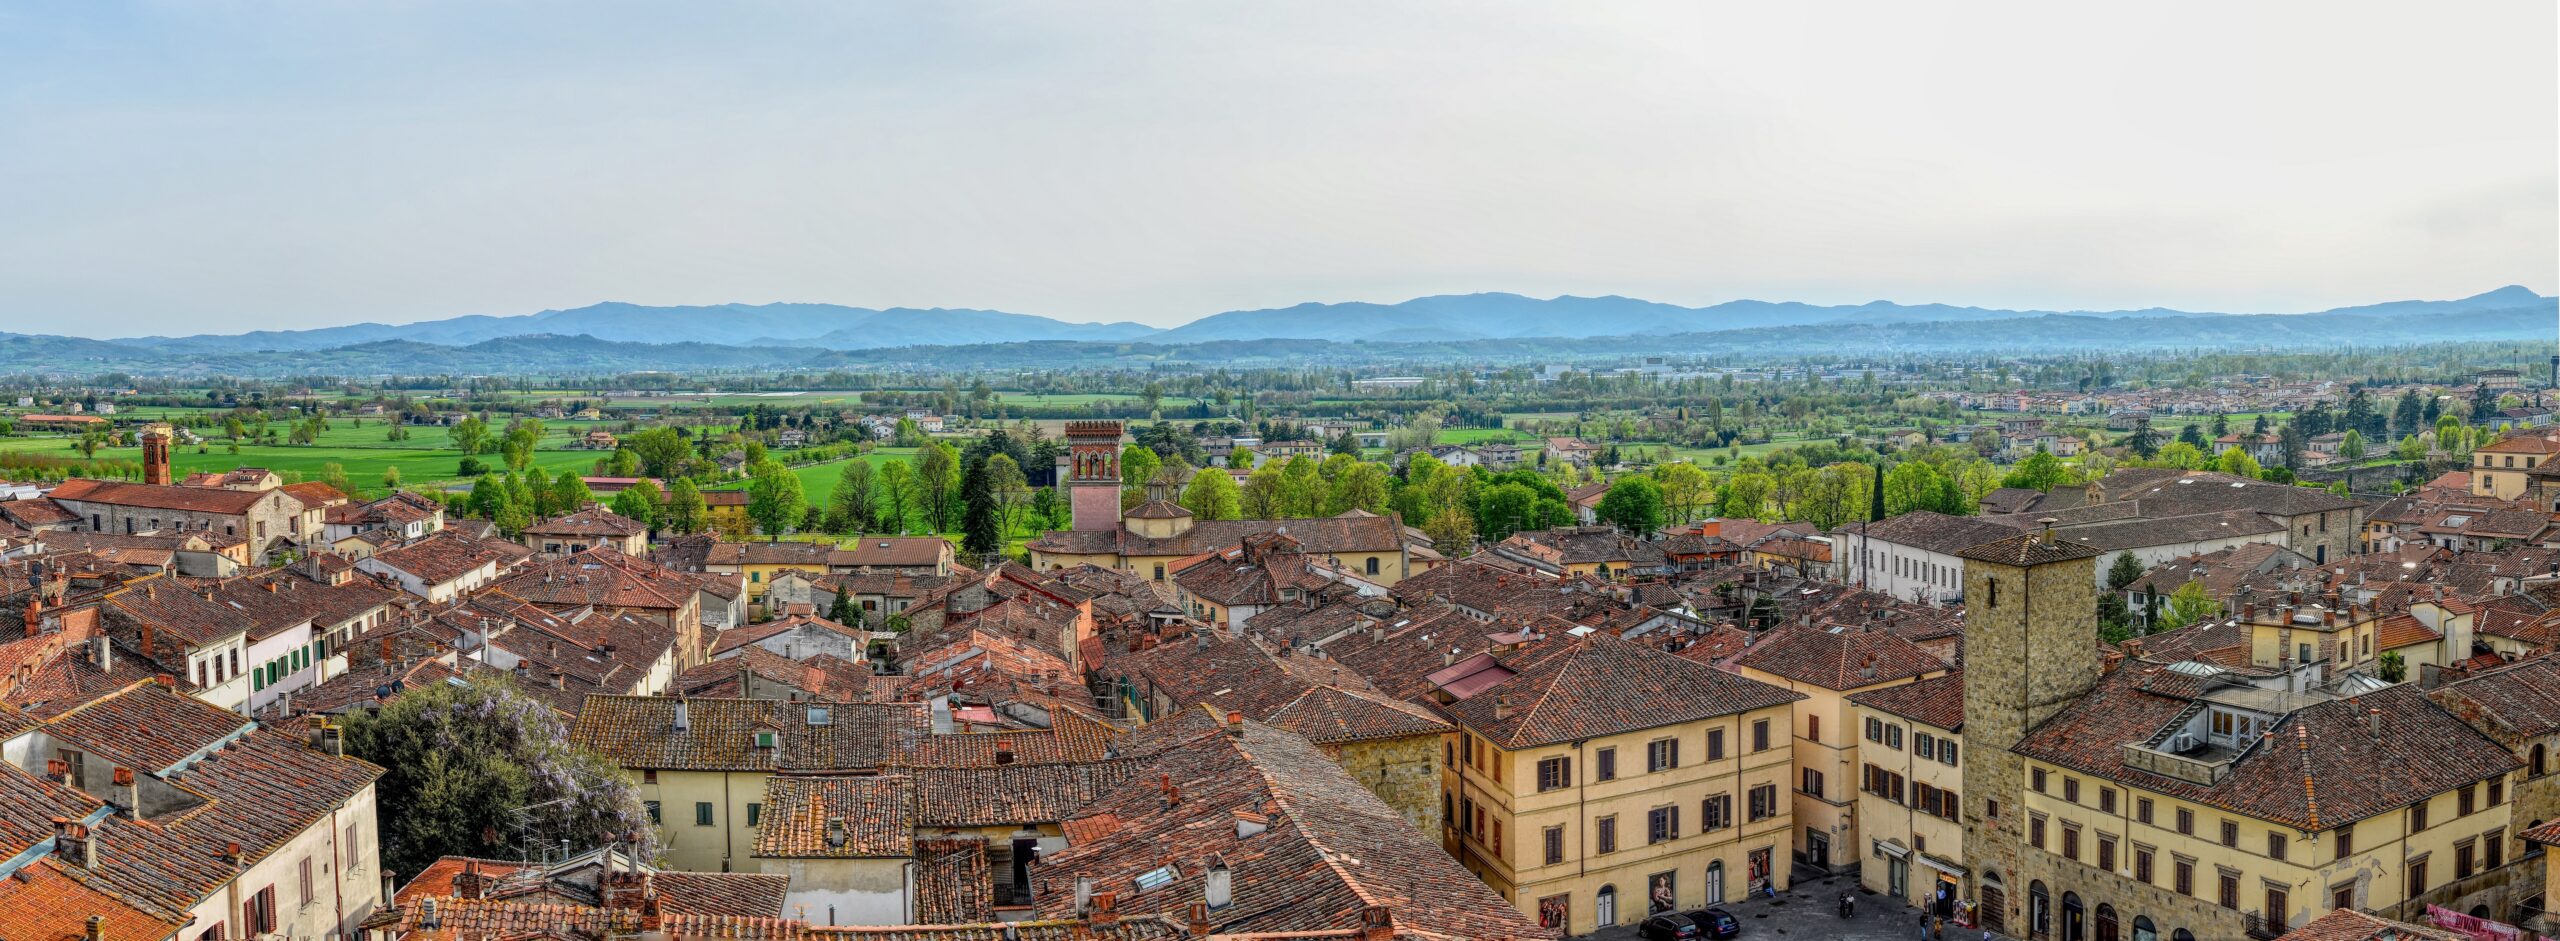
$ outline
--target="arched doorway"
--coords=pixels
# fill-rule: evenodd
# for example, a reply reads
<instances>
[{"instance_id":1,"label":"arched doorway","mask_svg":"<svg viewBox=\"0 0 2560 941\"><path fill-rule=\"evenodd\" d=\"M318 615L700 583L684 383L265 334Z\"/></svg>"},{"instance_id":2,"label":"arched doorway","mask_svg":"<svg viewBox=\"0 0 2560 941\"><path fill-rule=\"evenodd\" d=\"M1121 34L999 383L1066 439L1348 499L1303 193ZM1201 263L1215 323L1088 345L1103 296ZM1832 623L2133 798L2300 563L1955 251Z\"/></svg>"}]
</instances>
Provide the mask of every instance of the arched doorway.
<instances>
[{"instance_id":1,"label":"arched doorway","mask_svg":"<svg viewBox=\"0 0 2560 941\"><path fill-rule=\"evenodd\" d=\"M2097 907L2095 919L2095 931L2096 941L2119 941L2119 928L2118 915L2111 905L2103 903Z\"/></svg>"},{"instance_id":2,"label":"arched doorway","mask_svg":"<svg viewBox=\"0 0 2560 941\"><path fill-rule=\"evenodd\" d=\"M1980 901L1977 916L1977 923L1987 930L1996 933L2006 933L2005 920L2006 908L2004 887L1997 872L1986 872L1978 891Z\"/></svg>"},{"instance_id":3,"label":"arched doorway","mask_svg":"<svg viewBox=\"0 0 2560 941\"><path fill-rule=\"evenodd\" d=\"M2062 941L2086 941L2086 921L2084 904L2075 892L2066 892L2062 905Z\"/></svg>"},{"instance_id":4,"label":"arched doorway","mask_svg":"<svg viewBox=\"0 0 2560 941\"><path fill-rule=\"evenodd\" d=\"M2195 936L2187 929L2181 928L2175 930L2172 935L2173 941L2196 941Z\"/></svg>"},{"instance_id":5,"label":"arched doorway","mask_svg":"<svg viewBox=\"0 0 2560 941\"><path fill-rule=\"evenodd\" d=\"M2468 913L2471 917L2483 919L2490 919L2491 916L2489 907L2482 905L2475 905Z\"/></svg>"},{"instance_id":6,"label":"arched doorway","mask_svg":"<svg viewBox=\"0 0 2560 941\"><path fill-rule=\"evenodd\" d=\"M1617 891L1613 884L1600 888L1595 900L1595 925L1603 927L1617 924Z\"/></svg>"},{"instance_id":7,"label":"arched doorway","mask_svg":"<svg viewBox=\"0 0 2560 941\"><path fill-rule=\"evenodd\" d=\"M2032 881L2028 893L2027 918L2028 937L2032 939L2044 939L2052 937L2052 915L2049 889L2039 880Z\"/></svg>"},{"instance_id":8,"label":"arched doorway","mask_svg":"<svg viewBox=\"0 0 2560 941\"><path fill-rule=\"evenodd\" d=\"M1704 889L1707 905L1716 905L1725 902L1725 869L1721 860L1710 861L1706 871Z\"/></svg>"}]
</instances>

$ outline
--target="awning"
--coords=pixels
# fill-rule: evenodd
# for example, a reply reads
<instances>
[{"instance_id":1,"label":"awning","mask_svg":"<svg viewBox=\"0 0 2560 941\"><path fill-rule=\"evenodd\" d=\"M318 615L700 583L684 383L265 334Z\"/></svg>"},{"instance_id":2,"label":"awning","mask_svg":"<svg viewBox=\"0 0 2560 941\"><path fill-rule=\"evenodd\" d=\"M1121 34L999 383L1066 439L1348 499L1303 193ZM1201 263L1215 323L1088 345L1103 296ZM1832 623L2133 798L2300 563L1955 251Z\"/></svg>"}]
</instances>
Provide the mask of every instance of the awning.
<instances>
[{"instance_id":1,"label":"awning","mask_svg":"<svg viewBox=\"0 0 2560 941\"><path fill-rule=\"evenodd\" d=\"M1962 877L1967 873L1967 869L1961 864L1941 859L1926 853L1918 854L1918 858L1922 864L1954 876Z\"/></svg>"}]
</instances>

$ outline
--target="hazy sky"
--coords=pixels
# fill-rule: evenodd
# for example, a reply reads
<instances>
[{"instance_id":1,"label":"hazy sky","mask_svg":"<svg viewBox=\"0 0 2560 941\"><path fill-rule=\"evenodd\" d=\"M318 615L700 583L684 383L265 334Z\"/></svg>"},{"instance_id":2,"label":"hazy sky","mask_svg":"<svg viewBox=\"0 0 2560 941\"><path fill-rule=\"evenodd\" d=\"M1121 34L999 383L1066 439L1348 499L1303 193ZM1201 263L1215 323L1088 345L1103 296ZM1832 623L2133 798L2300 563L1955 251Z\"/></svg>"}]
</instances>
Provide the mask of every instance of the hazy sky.
<instances>
[{"instance_id":1,"label":"hazy sky","mask_svg":"<svg viewBox=\"0 0 2560 941\"><path fill-rule=\"evenodd\" d=\"M2455 297L2514 283L2560 290L2560 83L2553 2L1921 3L1317 3L616 3L56 3L0 5L0 330L98 335L211 332L527 312L611 299L656 304L778 301L997 308L1069 318L1176 323L1219 310L1470 291L1631 295L1695 305L1743 297L1849 303L1882 298L2016 307L2301 310L2390 299Z\"/></svg>"}]
</instances>

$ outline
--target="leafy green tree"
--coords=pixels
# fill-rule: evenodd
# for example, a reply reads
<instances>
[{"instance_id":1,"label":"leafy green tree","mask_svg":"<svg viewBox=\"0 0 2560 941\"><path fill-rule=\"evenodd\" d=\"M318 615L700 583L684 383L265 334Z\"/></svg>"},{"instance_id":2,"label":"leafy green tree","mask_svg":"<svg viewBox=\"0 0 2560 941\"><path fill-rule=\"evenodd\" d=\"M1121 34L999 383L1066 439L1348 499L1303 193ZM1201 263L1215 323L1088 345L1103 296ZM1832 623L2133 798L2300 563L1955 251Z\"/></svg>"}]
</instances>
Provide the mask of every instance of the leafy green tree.
<instances>
[{"instance_id":1,"label":"leafy green tree","mask_svg":"<svg viewBox=\"0 0 2560 941\"><path fill-rule=\"evenodd\" d=\"M1032 496L1032 489L1020 466L1011 455L999 452L987 455L986 460L990 492L994 498L1001 530L1008 538L1020 530Z\"/></svg>"},{"instance_id":2,"label":"leafy green tree","mask_svg":"<svg viewBox=\"0 0 2560 941\"><path fill-rule=\"evenodd\" d=\"M1387 507L1387 500L1392 485L1390 476L1382 465L1373 462L1357 461L1344 468L1331 479L1321 515L1332 516L1356 509L1383 514Z\"/></svg>"},{"instance_id":3,"label":"leafy green tree","mask_svg":"<svg viewBox=\"0 0 2560 941\"><path fill-rule=\"evenodd\" d=\"M2189 469L2202 469L2208 465L2210 460L2204 450L2181 439L2163 447L2153 462L2159 466Z\"/></svg>"},{"instance_id":4,"label":"leafy green tree","mask_svg":"<svg viewBox=\"0 0 2560 941\"><path fill-rule=\"evenodd\" d=\"M1203 521L1239 519L1242 511L1242 494L1229 473L1222 469L1208 468L1195 473L1181 494L1180 504L1192 513L1195 519Z\"/></svg>"},{"instance_id":5,"label":"leafy green tree","mask_svg":"<svg viewBox=\"0 0 2560 941\"><path fill-rule=\"evenodd\" d=\"M708 524L709 513L706 501L693 481L688 478L677 478L671 486L661 521L662 529L672 533L681 535L701 533Z\"/></svg>"},{"instance_id":6,"label":"leafy green tree","mask_svg":"<svg viewBox=\"0 0 2560 941\"><path fill-rule=\"evenodd\" d=\"M345 733L348 752L385 769L376 786L382 861L385 871L414 873L445 856L520 857L519 835L548 845L594 846L621 834L640 833L642 859L654 855L654 829L630 777L604 757L570 745L568 732L552 709L503 680L488 676L466 684L436 683L414 687L376 710L349 713Z\"/></svg>"},{"instance_id":7,"label":"leafy green tree","mask_svg":"<svg viewBox=\"0 0 2560 941\"><path fill-rule=\"evenodd\" d=\"M1149 499L1146 487L1155 477L1163 462L1160 456L1152 449L1135 444L1124 447L1120 467L1123 485L1122 504L1125 509Z\"/></svg>"},{"instance_id":8,"label":"leafy green tree","mask_svg":"<svg viewBox=\"0 0 2560 941\"><path fill-rule=\"evenodd\" d=\"M1282 515L1291 518L1307 518L1321 515L1327 490L1321 475L1321 465L1316 459L1302 455L1291 459L1281 467L1281 489Z\"/></svg>"},{"instance_id":9,"label":"leafy green tree","mask_svg":"<svg viewBox=\"0 0 2560 941\"><path fill-rule=\"evenodd\" d=\"M641 465L638 457L627 445L616 448L607 460L603 476L630 477L640 476Z\"/></svg>"},{"instance_id":10,"label":"leafy green tree","mask_svg":"<svg viewBox=\"0 0 2560 941\"><path fill-rule=\"evenodd\" d=\"M474 482L467 500L468 511L471 516L482 519L494 520L509 499L509 494L503 485L494 477L483 475Z\"/></svg>"},{"instance_id":11,"label":"leafy green tree","mask_svg":"<svg viewBox=\"0 0 2560 941\"><path fill-rule=\"evenodd\" d=\"M1704 470L1690 462L1677 461L1655 464L1650 473L1661 493L1668 519L1681 521L1692 520L1714 493L1714 483Z\"/></svg>"},{"instance_id":12,"label":"leafy green tree","mask_svg":"<svg viewBox=\"0 0 2560 941\"><path fill-rule=\"evenodd\" d=\"M335 462L323 463L321 470L320 481L343 494L353 494L355 490L342 464Z\"/></svg>"},{"instance_id":13,"label":"leafy green tree","mask_svg":"<svg viewBox=\"0 0 2560 941\"><path fill-rule=\"evenodd\" d=\"M2059 458L2049 452L2041 449L2018 463L2002 480L2003 487L2033 489L2042 492L2048 492L2067 481L2068 470Z\"/></svg>"},{"instance_id":14,"label":"leafy green tree","mask_svg":"<svg viewBox=\"0 0 2560 941\"><path fill-rule=\"evenodd\" d=\"M747 516L767 535L786 535L805 517L806 503L803 489L796 475L778 462L767 460L752 467L748 489Z\"/></svg>"},{"instance_id":15,"label":"leafy green tree","mask_svg":"<svg viewBox=\"0 0 2560 941\"><path fill-rule=\"evenodd\" d=\"M1717 514L1724 518L1755 520L1766 516L1777 482L1775 477L1763 471L1749 471L1735 473L1726 483L1720 492Z\"/></svg>"},{"instance_id":16,"label":"leafy green tree","mask_svg":"<svg viewBox=\"0 0 2560 941\"><path fill-rule=\"evenodd\" d=\"M492 435L485 421L477 416L467 416L449 428L448 434L455 447L467 455L475 455L487 450Z\"/></svg>"},{"instance_id":17,"label":"leafy green tree","mask_svg":"<svg viewBox=\"0 0 2560 941\"><path fill-rule=\"evenodd\" d=\"M593 494L580 475L565 469L551 484L552 504L556 513L572 513L595 501Z\"/></svg>"},{"instance_id":18,"label":"leafy green tree","mask_svg":"<svg viewBox=\"0 0 2560 941\"><path fill-rule=\"evenodd\" d=\"M852 592L848 590L838 590L827 614L827 619L843 625L856 626L864 623L859 610L855 605Z\"/></svg>"},{"instance_id":19,"label":"leafy green tree","mask_svg":"<svg viewBox=\"0 0 2560 941\"><path fill-rule=\"evenodd\" d=\"M2341 459L2350 461L2359 460L2366 456L2367 444L2361 431L2351 429L2343 435L2338 446L2337 455Z\"/></svg>"},{"instance_id":20,"label":"leafy green tree","mask_svg":"<svg viewBox=\"0 0 2560 941\"><path fill-rule=\"evenodd\" d=\"M1240 494L1240 511L1245 519L1274 519L1283 517L1284 498L1281 469L1274 461L1257 467L1249 474Z\"/></svg>"},{"instance_id":21,"label":"leafy green tree","mask_svg":"<svg viewBox=\"0 0 2560 941\"><path fill-rule=\"evenodd\" d=\"M917 483L912 462L906 461L892 461L884 464L880 469L878 524L882 531L903 534L908 532L909 524L919 504Z\"/></svg>"},{"instance_id":22,"label":"leafy green tree","mask_svg":"<svg viewBox=\"0 0 2560 941\"><path fill-rule=\"evenodd\" d=\"M2152 427L2148 417L2135 419L2133 431L2126 440L2127 448L2138 457L2148 460L2156 455L2161 445L2160 436Z\"/></svg>"},{"instance_id":23,"label":"leafy green tree","mask_svg":"<svg viewBox=\"0 0 2560 941\"><path fill-rule=\"evenodd\" d=\"M2123 595L2116 593L2104 593L2097 600L2097 615L2100 639L2111 644L2120 643L2136 635L2130 609Z\"/></svg>"},{"instance_id":24,"label":"leafy green tree","mask_svg":"<svg viewBox=\"0 0 2560 941\"><path fill-rule=\"evenodd\" d=\"M2191 580L2170 594L2167 608L2159 618L2160 630L2173 630L2211 618L2220 612L2220 605L2208 596L2201 580Z\"/></svg>"},{"instance_id":25,"label":"leafy green tree","mask_svg":"<svg viewBox=\"0 0 2560 941\"><path fill-rule=\"evenodd\" d=\"M2254 479L2259 476L2262 468L2250 455L2246 448L2234 447L2221 455L2215 463L2215 469L2221 472Z\"/></svg>"},{"instance_id":26,"label":"leafy green tree","mask_svg":"<svg viewBox=\"0 0 2560 941\"><path fill-rule=\"evenodd\" d=\"M615 514L638 522L645 526L652 526L656 523L661 507L661 495L654 483L644 479L634 483L616 495L610 507Z\"/></svg>"},{"instance_id":27,"label":"leafy green tree","mask_svg":"<svg viewBox=\"0 0 2560 941\"><path fill-rule=\"evenodd\" d=\"M956 450L946 443L932 442L918 452L913 462L914 478L917 484L920 506L930 525L930 531L940 532L954 528L959 520L961 469Z\"/></svg>"},{"instance_id":28,"label":"leafy green tree","mask_svg":"<svg viewBox=\"0 0 2560 941\"><path fill-rule=\"evenodd\" d=\"M386 466L383 472L382 481L384 487L390 489L396 489L400 486L402 478L399 467L395 464Z\"/></svg>"},{"instance_id":29,"label":"leafy green tree","mask_svg":"<svg viewBox=\"0 0 2560 941\"><path fill-rule=\"evenodd\" d=\"M870 461L857 457L846 462L828 499L827 527L830 531L839 534L853 534L868 531L879 514L879 472Z\"/></svg>"},{"instance_id":30,"label":"leafy green tree","mask_svg":"<svg viewBox=\"0 0 2560 941\"><path fill-rule=\"evenodd\" d=\"M670 427L656 427L637 432L623 439L623 450L628 450L637 462L640 475L671 479L678 476L685 462L693 456L694 449L677 429Z\"/></svg>"},{"instance_id":31,"label":"leafy green tree","mask_svg":"<svg viewBox=\"0 0 2560 941\"><path fill-rule=\"evenodd\" d=\"M1615 481L1604 495L1595 510L1598 520L1631 535L1643 536L1651 534L1663 525L1665 514L1661 491L1653 481L1643 476L1627 476Z\"/></svg>"}]
</instances>

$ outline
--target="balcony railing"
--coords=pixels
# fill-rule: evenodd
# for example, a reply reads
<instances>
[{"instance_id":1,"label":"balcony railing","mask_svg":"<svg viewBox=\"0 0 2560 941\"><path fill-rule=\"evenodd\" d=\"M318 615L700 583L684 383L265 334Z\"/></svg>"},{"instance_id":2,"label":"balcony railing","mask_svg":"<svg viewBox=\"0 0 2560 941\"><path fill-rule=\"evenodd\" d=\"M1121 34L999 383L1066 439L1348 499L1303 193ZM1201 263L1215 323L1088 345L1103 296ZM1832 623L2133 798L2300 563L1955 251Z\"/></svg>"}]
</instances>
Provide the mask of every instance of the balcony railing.
<instances>
[{"instance_id":1,"label":"balcony railing","mask_svg":"<svg viewBox=\"0 0 2560 941\"><path fill-rule=\"evenodd\" d=\"M2244 913L2245 930L2248 937L2264 941L2279 938L2289 931L2280 915L2272 920L2258 911L2249 911Z\"/></svg>"}]
</instances>

